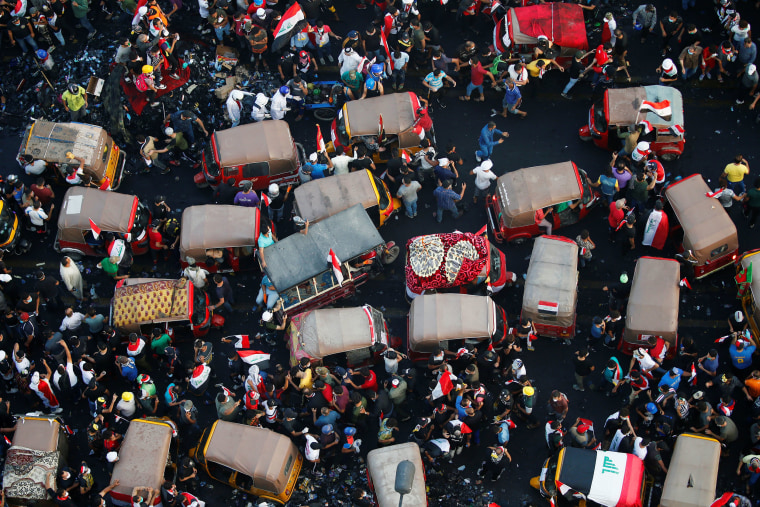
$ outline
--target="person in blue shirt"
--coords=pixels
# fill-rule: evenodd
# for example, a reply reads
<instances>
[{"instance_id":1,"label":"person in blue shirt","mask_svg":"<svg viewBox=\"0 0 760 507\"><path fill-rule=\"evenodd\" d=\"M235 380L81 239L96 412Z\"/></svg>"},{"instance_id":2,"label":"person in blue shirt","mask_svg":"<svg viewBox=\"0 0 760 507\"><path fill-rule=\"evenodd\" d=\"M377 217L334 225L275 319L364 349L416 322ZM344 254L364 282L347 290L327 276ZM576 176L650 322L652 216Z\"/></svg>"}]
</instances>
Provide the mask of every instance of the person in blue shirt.
<instances>
[{"instance_id":1,"label":"person in blue shirt","mask_svg":"<svg viewBox=\"0 0 760 507\"><path fill-rule=\"evenodd\" d=\"M458 218L460 214L456 206L456 202L461 200L464 194L467 185L463 182L461 193L458 194L451 189L451 180L446 180L434 190L434 197L436 198L437 206L437 210L434 215L438 223L442 222L444 211L450 211L454 219Z\"/></svg>"},{"instance_id":2,"label":"person in blue shirt","mask_svg":"<svg viewBox=\"0 0 760 507\"><path fill-rule=\"evenodd\" d=\"M309 176L308 178L304 178L302 173L301 179L302 183L315 179L320 179L330 175L329 174L328 170L333 168L332 160L326 156L327 164L318 163L319 158L317 153L315 152L309 156L309 162L302 167L302 172Z\"/></svg>"},{"instance_id":3,"label":"person in blue shirt","mask_svg":"<svg viewBox=\"0 0 760 507\"><path fill-rule=\"evenodd\" d=\"M608 166L603 174L601 175L596 183L592 182L588 183L595 188L601 187L600 190L607 203L607 207L613 203L616 192L619 190L618 185L618 180L612 175L612 167Z\"/></svg>"},{"instance_id":4,"label":"person in blue shirt","mask_svg":"<svg viewBox=\"0 0 760 507\"><path fill-rule=\"evenodd\" d=\"M729 350L733 368L739 371L743 371L749 369L752 365L752 357L757 348L753 345L747 345L743 338L738 334L734 334Z\"/></svg>"},{"instance_id":5,"label":"person in blue shirt","mask_svg":"<svg viewBox=\"0 0 760 507\"><path fill-rule=\"evenodd\" d=\"M683 375L683 370L679 368L672 367L669 372L662 376L660 383L656 386L669 386L667 387L674 390L678 390L678 387L681 383L681 375Z\"/></svg>"},{"instance_id":6,"label":"person in blue shirt","mask_svg":"<svg viewBox=\"0 0 760 507\"><path fill-rule=\"evenodd\" d=\"M479 148L475 153L476 160L480 163L484 159L489 159L491 156L493 151L493 147L504 142L504 139L510 135L496 128L496 124L491 121L481 129L481 132L478 140Z\"/></svg>"},{"instance_id":7,"label":"person in blue shirt","mask_svg":"<svg viewBox=\"0 0 760 507\"><path fill-rule=\"evenodd\" d=\"M337 422L341 415L340 413L335 410L332 410L328 407L322 407L320 410L320 415L318 418L316 414L316 408L312 409L312 415L315 426L321 430L325 425L333 425Z\"/></svg>"},{"instance_id":8,"label":"person in blue shirt","mask_svg":"<svg viewBox=\"0 0 760 507\"><path fill-rule=\"evenodd\" d=\"M711 381L716 377L719 364L719 360L718 351L715 349L711 349L706 355L698 359L697 368L707 376L707 381Z\"/></svg>"},{"instance_id":9,"label":"person in blue shirt","mask_svg":"<svg viewBox=\"0 0 760 507\"><path fill-rule=\"evenodd\" d=\"M452 184L456 184L456 180L458 177L458 173L456 169L447 157L438 159L438 165L434 169L434 173L437 179L441 183L446 180L451 180Z\"/></svg>"},{"instance_id":10,"label":"person in blue shirt","mask_svg":"<svg viewBox=\"0 0 760 507\"><path fill-rule=\"evenodd\" d=\"M519 110L522 103L522 98L520 90L512 78L508 78L504 81L506 86L504 98L502 102L503 109L500 115L506 118L509 113L517 115L524 119L527 117L527 113Z\"/></svg>"}]
</instances>

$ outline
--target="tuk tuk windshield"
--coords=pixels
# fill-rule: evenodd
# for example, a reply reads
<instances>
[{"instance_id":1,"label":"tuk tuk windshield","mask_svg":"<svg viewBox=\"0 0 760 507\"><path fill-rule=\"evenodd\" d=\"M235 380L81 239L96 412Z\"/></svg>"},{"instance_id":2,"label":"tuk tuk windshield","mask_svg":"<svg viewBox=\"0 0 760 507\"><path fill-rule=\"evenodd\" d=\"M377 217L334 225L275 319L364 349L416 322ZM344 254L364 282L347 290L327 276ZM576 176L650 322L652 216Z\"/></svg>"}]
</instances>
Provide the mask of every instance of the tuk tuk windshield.
<instances>
[{"instance_id":1,"label":"tuk tuk windshield","mask_svg":"<svg viewBox=\"0 0 760 507\"><path fill-rule=\"evenodd\" d=\"M369 307L367 308L371 308L371 316L374 332L373 343L381 343L387 345L387 335L385 329L385 323L384 318L382 313L374 308Z\"/></svg>"},{"instance_id":2,"label":"tuk tuk windshield","mask_svg":"<svg viewBox=\"0 0 760 507\"><path fill-rule=\"evenodd\" d=\"M373 175L374 183L376 187L378 197L378 201L380 210L386 210L390 204L390 200L387 193L386 188L382 180Z\"/></svg>"},{"instance_id":3,"label":"tuk tuk windshield","mask_svg":"<svg viewBox=\"0 0 760 507\"><path fill-rule=\"evenodd\" d=\"M205 164L207 171L210 176L217 176L220 174L220 170L219 166L216 161L213 145L216 144L210 140L206 146L204 153L204 158Z\"/></svg>"},{"instance_id":4,"label":"tuk tuk windshield","mask_svg":"<svg viewBox=\"0 0 760 507\"><path fill-rule=\"evenodd\" d=\"M192 324L195 326L199 326L203 324L206 319L207 296L206 296L204 291L195 291L194 303L192 308L193 312L191 318Z\"/></svg>"},{"instance_id":5,"label":"tuk tuk windshield","mask_svg":"<svg viewBox=\"0 0 760 507\"><path fill-rule=\"evenodd\" d=\"M582 189L582 204L586 204L590 203L594 196L593 190L591 188L589 184L589 179L587 173L582 169L578 169L579 173L581 177Z\"/></svg>"},{"instance_id":6,"label":"tuk tuk windshield","mask_svg":"<svg viewBox=\"0 0 760 507\"><path fill-rule=\"evenodd\" d=\"M134 220L134 224L130 232L135 240L139 237L147 230L148 222L150 218L150 211L142 202L138 202L135 214Z\"/></svg>"},{"instance_id":7,"label":"tuk tuk windshield","mask_svg":"<svg viewBox=\"0 0 760 507\"><path fill-rule=\"evenodd\" d=\"M594 108L593 125L594 129L601 133L606 132L608 127L608 125L605 114L605 102L603 98L594 103Z\"/></svg>"},{"instance_id":8,"label":"tuk tuk windshield","mask_svg":"<svg viewBox=\"0 0 760 507\"><path fill-rule=\"evenodd\" d=\"M338 114L336 121L336 128L337 140L340 145L344 146L348 146L350 142L347 131L346 127L345 116L343 110L341 109Z\"/></svg>"},{"instance_id":9,"label":"tuk tuk windshield","mask_svg":"<svg viewBox=\"0 0 760 507\"><path fill-rule=\"evenodd\" d=\"M14 223L15 222L13 213L8 209L7 203L3 202L2 205L2 209L0 212L0 244L7 243L10 239L13 231Z\"/></svg>"}]
</instances>

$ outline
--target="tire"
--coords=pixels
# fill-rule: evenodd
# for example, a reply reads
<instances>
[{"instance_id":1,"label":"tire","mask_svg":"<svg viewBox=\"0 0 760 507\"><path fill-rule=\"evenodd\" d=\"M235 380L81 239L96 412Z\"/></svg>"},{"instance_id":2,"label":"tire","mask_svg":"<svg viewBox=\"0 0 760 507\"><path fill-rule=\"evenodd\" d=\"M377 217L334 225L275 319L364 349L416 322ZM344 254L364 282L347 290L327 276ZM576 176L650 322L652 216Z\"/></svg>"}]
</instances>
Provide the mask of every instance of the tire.
<instances>
[{"instance_id":1,"label":"tire","mask_svg":"<svg viewBox=\"0 0 760 507\"><path fill-rule=\"evenodd\" d=\"M579 136L580 140L581 140L585 142L591 141L593 138L590 136Z\"/></svg>"},{"instance_id":2,"label":"tire","mask_svg":"<svg viewBox=\"0 0 760 507\"><path fill-rule=\"evenodd\" d=\"M314 109L313 114L315 119L322 122L330 122L336 117L336 112L334 108L317 108L319 109Z\"/></svg>"},{"instance_id":3,"label":"tire","mask_svg":"<svg viewBox=\"0 0 760 507\"><path fill-rule=\"evenodd\" d=\"M203 182L205 183L196 184L196 187L200 189L208 188L209 187L209 183L207 182Z\"/></svg>"},{"instance_id":4,"label":"tire","mask_svg":"<svg viewBox=\"0 0 760 507\"><path fill-rule=\"evenodd\" d=\"M394 262L398 257L400 253L400 248L397 244L388 250L388 253L383 256L383 264L390 264Z\"/></svg>"},{"instance_id":5,"label":"tire","mask_svg":"<svg viewBox=\"0 0 760 507\"><path fill-rule=\"evenodd\" d=\"M519 246L524 244L527 238L523 237L519 237L514 239L509 242L510 243L515 246Z\"/></svg>"}]
</instances>

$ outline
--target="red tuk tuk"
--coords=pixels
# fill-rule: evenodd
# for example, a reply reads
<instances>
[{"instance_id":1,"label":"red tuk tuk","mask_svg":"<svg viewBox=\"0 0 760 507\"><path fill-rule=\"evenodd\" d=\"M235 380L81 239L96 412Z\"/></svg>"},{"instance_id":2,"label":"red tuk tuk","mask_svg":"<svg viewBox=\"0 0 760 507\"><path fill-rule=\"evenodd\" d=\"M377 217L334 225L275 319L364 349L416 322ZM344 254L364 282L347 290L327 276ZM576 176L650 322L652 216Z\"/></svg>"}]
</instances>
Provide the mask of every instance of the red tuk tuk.
<instances>
[{"instance_id":1,"label":"red tuk tuk","mask_svg":"<svg viewBox=\"0 0 760 507\"><path fill-rule=\"evenodd\" d=\"M578 168L575 163L569 161L560 163L521 169L507 173L498 178L496 192L487 201L487 211L490 227L497 242L510 241L519 242L542 233L535 219L536 211L552 205L553 229L574 224L586 217L591 209L599 202L599 194L590 185L586 172Z\"/></svg>"},{"instance_id":2,"label":"red tuk tuk","mask_svg":"<svg viewBox=\"0 0 760 507\"><path fill-rule=\"evenodd\" d=\"M617 135L619 131L631 131L641 124L646 128L639 141L649 141L651 151L664 161L674 161L684 152L684 125L683 100L680 91L672 87L655 85L644 87L609 89L605 91L604 96L592 105L588 117L588 124L579 129L580 138L585 141L592 140L596 146L609 150L619 150L621 142ZM641 109L644 101L663 104L667 102L670 108L670 116L661 116L648 109Z\"/></svg>"}]
</instances>

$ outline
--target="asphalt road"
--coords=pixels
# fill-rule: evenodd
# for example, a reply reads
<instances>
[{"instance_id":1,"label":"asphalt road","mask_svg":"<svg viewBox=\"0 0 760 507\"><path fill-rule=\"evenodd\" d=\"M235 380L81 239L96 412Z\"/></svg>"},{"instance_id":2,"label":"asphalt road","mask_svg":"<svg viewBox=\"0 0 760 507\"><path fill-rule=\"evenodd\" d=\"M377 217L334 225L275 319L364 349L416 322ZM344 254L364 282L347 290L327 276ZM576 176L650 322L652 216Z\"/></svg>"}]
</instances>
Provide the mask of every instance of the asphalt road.
<instances>
[{"instance_id":1,"label":"asphalt road","mask_svg":"<svg viewBox=\"0 0 760 507\"><path fill-rule=\"evenodd\" d=\"M527 120L495 118L498 128L510 133L509 139L494 150L494 170L498 175L520 168L571 160L595 178L609 161L610 154L578 139L577 130L586 122L591 92L587 84L577 84L572 102L558 96L566 78L555 71L548 74L537 97L524 99ZM714 183L724 166L738 153L743 153L753 168L758 163L754 114L732 106L734 94L713 82L691 83L683 89L687 146L681 159L665 166L672 178L699 172ZM620 407L619 401L591 392L579 393L572 390L572 353L578 346L564 346L540 339L535 351L522 354L528 371L538 386L538 414L553 388L562 390L570 398L569 422L579 415L593 420L600 428L606 417ZM641 248L621 259L619 246L607 243L607 227L599 208L582 222L556 233L573 238L583 229L588 229L598 246L593 265L579 274L578 339L583 341L594 315L606 315L606 297L601 287L617 278L621 271L633 272L636 257L646 254ZM679 334L694 337L702 353L712 347L713 339L726 333L726 317L736 308L731 270L725 270L698 283L681 297ZM493 491L495 501L504 506L540 501L538 495L528 485L529 478L538 474L545 455L544 431L517 427L508 448L515 460L497 484L485 484L482 491ZM500 105L501 95L488 90L485 103L460 103L451 92L446 100L449 107L432 112L439 146L454 142L466 160L464 168L468 171L475 166L473 154L480 128L490 119L490 109ZM210 191L193 186L193 169L184 164L167 175L133 175L127 178L119 191L136 194L146 201L161 193L177 212L190 205L210 202ZM384 310L392 334L405 337L408 306L404 301L403 255L383 275L361 287L356 296L341 302L347 306L369 304ZM438 225L433 218L431 188L425 188L421 194L419 217L413 220L398 216L380 230L383 237L403 246L410 237L421 234L458 230L475 232L485 224L486 214L482 207L473 207L456 222L448 216ZM259 327L250 312L258 286L259 273L235 275L236 313L229 318L223 333L213 329L208 336L216 345L223 334L254 334ZM659 57L654 39L642 46L635 36L630 38L630 58L635 83L654 84ZM44 263L46 271L56 274L59 259L48 240L20 258L6 259L16 274L25 276ZM521 276L526 271L533 243L529 241L521 245L499 245L506 255L508 268ZM0 138L0 171L5 175L19 172L13 158L18 148L19 137ZM506 309L511 322L519 315L522 297L521 283L496 295L495 301ZM462 476L473 480L477 465L486 453L481 449L469 449L454 461L453 468L465 465ZM291 123L294 137L311 151L315 144L314 120ZM211 505L238 502L240 497L230 500L230 489L217 485L199 495ZM736 219L741 251L760 247L760 242L742 219ZM365 15L346 5L343 23L330 23L336 32L346 31L349 25L362 27ZM461 37L450 20L445 23L445 47L451 52ZM736 448L722 468L719 488L727 484L737 456ZM107 305L111 286L105 281L94 278L101 305ZM215 416L213 407L201 407L201 425L211 424ZM88 421L81 408L68 423L81 429ZM596 366L601 368L608 356L606 348L591 355ZM709 11L695 15L701 28L712 21ZM176 277L177 267L162 266L159 273ZM225 369L223 354L218 353L214 365L221 373ZM446 498L430 498L431 505L450 505ZM472 177L463 177L468 184L467 201L472 197ZM285 349L281 344L272 353L283 358ZM674 252L669 244L662 256L671 257ZM138 265L148 266L149 258L137 259ZM55 188L59 201L65 189ZM727 350L720 349L724 362L728 357ZM165 380L158 375L159 387L165 386ZM630 32L629 20L620 23ZM322 131L327 134L329 125L322 124ZM491 443L488 433L483 443ZM90 268L93 259L84 262Z\"/></svg>"}]
</instances>

